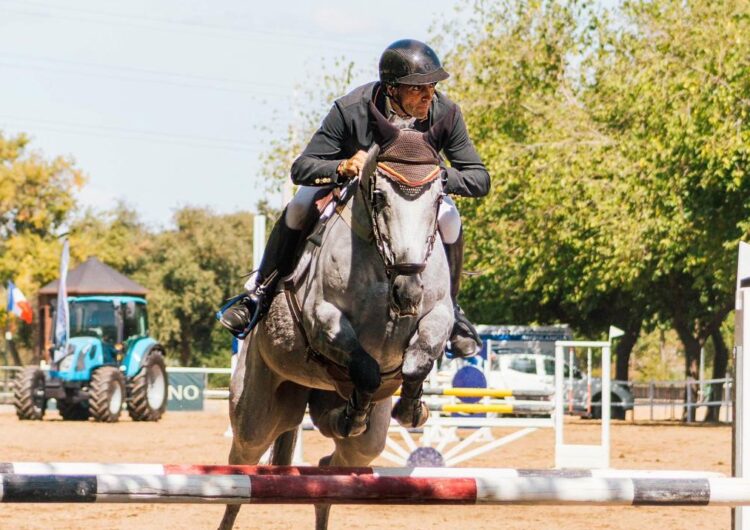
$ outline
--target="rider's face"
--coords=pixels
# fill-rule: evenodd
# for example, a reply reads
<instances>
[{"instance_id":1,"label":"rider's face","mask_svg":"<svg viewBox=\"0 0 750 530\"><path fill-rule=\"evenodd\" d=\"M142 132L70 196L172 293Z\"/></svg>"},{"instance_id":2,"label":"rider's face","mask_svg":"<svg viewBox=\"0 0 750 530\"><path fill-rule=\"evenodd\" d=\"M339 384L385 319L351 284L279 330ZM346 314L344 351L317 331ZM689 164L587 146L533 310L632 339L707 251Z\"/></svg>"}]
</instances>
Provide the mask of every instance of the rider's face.
<instances>
[{"instance_id":1,"label":"rider's face","mask_svg":"<svg viewBox=\"0 0 750 530\"><path fill-rule=\"evenodd\" d=\"M403 110L408 114L418 119L424 119L427 117L431 103L435 93L435 83L425 85L410 85L400 84L395 87L398 95L398 100Z\"/></svg>"}]
</instances>

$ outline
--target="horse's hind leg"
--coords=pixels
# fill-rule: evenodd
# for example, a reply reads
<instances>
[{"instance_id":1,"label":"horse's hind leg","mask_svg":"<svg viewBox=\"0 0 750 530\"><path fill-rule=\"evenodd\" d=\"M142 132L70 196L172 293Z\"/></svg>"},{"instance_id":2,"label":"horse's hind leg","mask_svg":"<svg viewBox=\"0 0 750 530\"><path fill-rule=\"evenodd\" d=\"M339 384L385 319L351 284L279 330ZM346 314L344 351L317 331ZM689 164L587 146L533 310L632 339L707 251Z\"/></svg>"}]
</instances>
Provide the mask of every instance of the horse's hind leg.
<instances>
[{"instance_id":1,"label":"horse's hind leg","mask_svg":"<svg viewBox=\"0 0 750 530\"><path fill-rule=\"evenodd\" d=\"M334 438L335 449L332 454L322 458L319 463L320 466L336 466L355 467L368 466L384 449L390 421L391 398L376 402L370 414L367 430L359 436L346 438ZM323 408L338 406L344 401L334 394L329 392L314 391L310 400L310 411L313 422ZM327 530L331 504L315 504L316 530Z\"/></svg>"},{"instance_id":2,"label":"horse's hind leg","mask_svg":"<svg viewBox=\"0 0 750 530\"><path fill-rule=\"evenodd\" d=\"M248 350L243 350L239 359L238 367L232 378L230 397L230 416L233 432L232 445L229 456L229 465L256 465L268 447L283 433L296 429L304 416L309 390L296 384L283 380L266 366L257 350L254 339ZM227 505L219 530L230 530L233 526L241 505ZM283 450L284 442L279 442L279 448Z\"/></svg>"}]
</instances>

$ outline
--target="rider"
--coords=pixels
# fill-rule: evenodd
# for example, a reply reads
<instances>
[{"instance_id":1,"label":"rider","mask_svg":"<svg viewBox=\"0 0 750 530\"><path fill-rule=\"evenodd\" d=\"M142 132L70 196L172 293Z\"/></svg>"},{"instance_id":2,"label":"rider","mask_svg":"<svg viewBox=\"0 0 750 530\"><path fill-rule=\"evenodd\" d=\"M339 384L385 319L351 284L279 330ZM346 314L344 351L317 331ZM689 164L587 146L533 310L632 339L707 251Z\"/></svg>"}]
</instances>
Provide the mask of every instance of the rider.
<instances>
[{"instance_id":1,"label":"rider","mask_svg":"<svg viewBox=\"0 0 750 530\"><path fill-rule=\"evenodd\" d=\"M416 40L404 39L393 43L384 50L379 63L379 81L363 85L337 100L301 155L292 163L291 180L300 187L273 228L253 287L233 305L220 314L220 322L234 334L245 336L267 309L278 279L293 272L297 246L309 223L314 197L321 187L331 188L344 185L350 179L358 175L365 160L365 150L375 141L369 122L368 105L370 101L396 126L424 131L444 116L452 115L453 124L439 140L439 148L451 165L442 163L445 193L480 198L488 193L490 182L489 175L469 137L460 109L442 93L436 91L436 84L450 76L443 68L436 54L428 45ZM463 238L460 216L453 201L446 195L439 210L438 223L450 270L452 299L454 304L455 322L450 338L453 352L461 357L474 355L482 345L477 333L457 303L463 260Z\"/></svg>"}]
</instances>

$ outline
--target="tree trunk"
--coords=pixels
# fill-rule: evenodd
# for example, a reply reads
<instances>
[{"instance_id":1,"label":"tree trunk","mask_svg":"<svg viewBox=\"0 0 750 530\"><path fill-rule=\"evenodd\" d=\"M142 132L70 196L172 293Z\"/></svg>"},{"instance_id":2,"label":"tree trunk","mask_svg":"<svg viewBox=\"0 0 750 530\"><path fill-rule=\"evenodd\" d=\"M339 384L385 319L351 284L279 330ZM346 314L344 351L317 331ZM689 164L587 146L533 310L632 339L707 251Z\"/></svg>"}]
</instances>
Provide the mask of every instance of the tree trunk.
<instances>
[{"instance_id":1,"label":"tree trunk","mask_svg":"<svg viewBox=\"0 0 750 530\"><path fill-rule=\"evenodd\" d=\"M189 336L189 334L184 331L184 328L182 328L180 343L180 358L181 366L187 367L190 366L190 362L192 357L191 344L191 339Z\"/></svg>"},{"instance_id":2,"label":"tree trunk","mask_svg":"<svg viewBox=\"0 0 750 530\"><path fill-rule=\"evenodd\" d=\"M701 344L698 338L694 337L692 328L686 321L675 319L673 323L680 339L685 349L685 372L686 380L691 381L696 381L699 377L699 367ZM690 397L689 401L695 404L697 397L697 392L698 388L696 384L691 382L686 385L685 402L688 403L688 392L690 393ZM695 421L695 407L685 408L683 419L689 421Z\"/></svg>"},{"instance_id":3,"label":"tree trunk","mask_svg":"<svg viewBox=\"0 0 750 530\"><path fill-rule=\"evenodd\" d=\"M720 329L717 329L712 332L711 337L714 345L715 355L711 379L718 379L725 378L727 374L728 358L729 355L727 347L721 334ZM723 398L723 384L719 383L713 383L709 385L708 396L708 401L721 401ZM718 422L720 418L720 413L721 405L708 405L704 422Z\"/></svg>"},{"instance_id":4,"label":"tree trunk","mask_svg":"<svg viewBox=\"0 0 750 530\"><path fill-rule=\"evenodd\" d=\"M640 320L637 324L627 327L623 336L619 338L615 349L616 361L615 379L622 381L629 381L629 360L632 350L640 335L641 325Z\"/></svg>"},{"instance_id":5,"label":"tree trunk","mask_svg":"<svg viewBox=\"0 0 750 530\"><path fill-rule=\"evenodd\" d=\"M8 349L12 357L13 362L14 366L23 366L23 364L17 349L15 345L15 340L11 339L6 341L7 346L8 344Z\"/></svg>"}]
</instances>

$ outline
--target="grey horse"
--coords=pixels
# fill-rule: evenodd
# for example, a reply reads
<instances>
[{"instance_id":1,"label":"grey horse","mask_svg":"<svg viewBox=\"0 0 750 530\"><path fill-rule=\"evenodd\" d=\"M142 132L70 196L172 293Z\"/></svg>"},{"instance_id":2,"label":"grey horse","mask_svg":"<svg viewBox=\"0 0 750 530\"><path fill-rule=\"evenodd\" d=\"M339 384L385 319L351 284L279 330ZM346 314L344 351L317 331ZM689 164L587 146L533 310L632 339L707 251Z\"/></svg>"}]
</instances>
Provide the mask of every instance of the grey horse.
<instances>
[{"instance_id":1,"label":"grey horse","mask_svg":"<svg viewBox=\"0 0 750 530\"><path fill-rule=\"evenodd\" d=\"M370 110L377 124L379 144L369 150L364 170L345 190L350 196L324 224L316 228L294 274L284 282L283 293L277 293L266 316L243 346L230 387L230 414L233 436L229 464L256 464L273 443L272 464L290 465L297 429L307 409L319 432L335 441L334 453L320 460L320 465L343 466L367 466L383 451L391 417L407 427L423 425L429 413L421 399L422 383L442 352L454 323L447 262L437 229L437 212L443 195L438 156L430 140L441 132L437 123L429 132L400 131L390 126L373 106ZM316 504L316 530L327 529L330 504ZM232 529L240 506L228 504L219 529ZM391 396L402 385L401 397L392 409Z\"/></svg>"}]
</instances>

